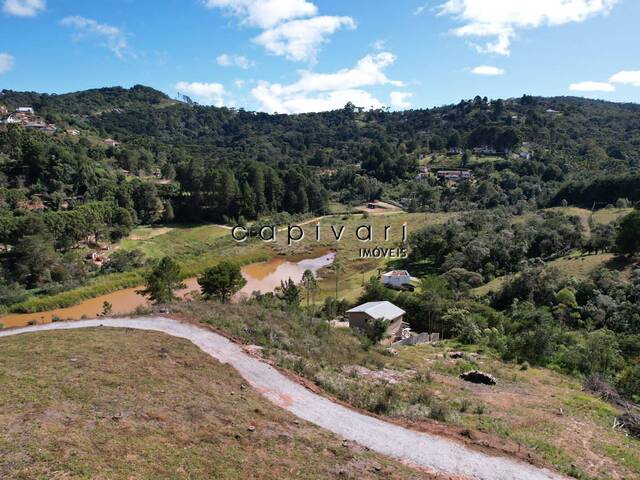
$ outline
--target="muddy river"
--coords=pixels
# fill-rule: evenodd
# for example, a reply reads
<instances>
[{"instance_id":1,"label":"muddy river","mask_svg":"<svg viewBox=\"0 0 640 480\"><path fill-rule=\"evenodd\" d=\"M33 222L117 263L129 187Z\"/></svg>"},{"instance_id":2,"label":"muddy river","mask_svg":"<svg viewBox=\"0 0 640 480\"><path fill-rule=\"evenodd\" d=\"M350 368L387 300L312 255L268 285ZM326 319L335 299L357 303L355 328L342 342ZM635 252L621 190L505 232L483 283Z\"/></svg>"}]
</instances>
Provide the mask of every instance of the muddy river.
<instances>
[{"instance_id":1,"label":"muddy river","mask_svg":"<svg viewBox=\"0 0 640 480\"><path fill-rule=\"evenodd\" d=\"M235 295L235 300L250 296L252 292L257 291L264 293L271 292L280 285L281 281L291 278L294 282L299 283L304 271L308 269L315 273L322 268L331 264L335 257L335 252L322 252L319 257L317 252L312 258L290 257L275 257L268 261L249 264L242 268L242 275L247 281L246 285ZM104 301L112 304L112 314L126 314L134 312L139 307L149 306L148 299L136 292L142 287L136 287L116 291L105 295L86 300L74 306L48 311L24 314L11 314L0 317L0 322L5 328L20 326L24 326L33 321L37 323L48 323L55 319L69 319L94 318L102 313ZM198 280L194 277L184 280L186 288L177 292L178 296L185 298L189 297L192 292L199 291Z\"/></svg>"}]
</instances>

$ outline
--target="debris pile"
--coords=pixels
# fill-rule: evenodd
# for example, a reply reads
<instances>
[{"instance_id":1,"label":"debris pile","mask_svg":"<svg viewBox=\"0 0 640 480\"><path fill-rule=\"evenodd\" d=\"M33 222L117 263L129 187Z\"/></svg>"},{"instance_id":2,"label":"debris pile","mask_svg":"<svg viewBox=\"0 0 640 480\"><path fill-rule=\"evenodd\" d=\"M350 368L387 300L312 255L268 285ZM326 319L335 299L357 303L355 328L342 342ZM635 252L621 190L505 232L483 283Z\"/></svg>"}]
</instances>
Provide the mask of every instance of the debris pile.
<instances>
[{"instance_id":1,"label":"debris pile","mask_svg":"<svg viewBox=\"0 0 640 480\"><path fill-rule=\"evenodd\" d=\"M488 385L496 385L496 379L492 375L476 370L472 370L460 374L460 378L464 380L472 383Z\"/></svg>"}]
</instances>

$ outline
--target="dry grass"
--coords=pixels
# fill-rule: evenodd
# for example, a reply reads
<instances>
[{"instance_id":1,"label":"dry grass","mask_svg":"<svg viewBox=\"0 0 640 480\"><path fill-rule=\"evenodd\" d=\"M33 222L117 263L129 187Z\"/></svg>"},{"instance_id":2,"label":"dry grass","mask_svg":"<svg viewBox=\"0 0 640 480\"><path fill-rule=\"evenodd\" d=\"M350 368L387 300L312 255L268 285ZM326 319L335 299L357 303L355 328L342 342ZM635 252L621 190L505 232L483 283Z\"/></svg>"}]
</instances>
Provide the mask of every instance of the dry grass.
<instances>
[{"instance_id":1,"label":"dry grass","mask_svg":"<svg viewBox=\"0 0 640 480\"><path fill-rule=\"evenodd\" d=\"M179 311L198 317L212 325L263 347L263 354L279 365L311 380L330 394L357 407L403 422L412 427L458 438L467 431L463 440L473 444L548 463L565 473L585 479L623 479L640 478L640 441L629 438L621 431L611 429L616 408L583 391L579 381L546 369L533 368L523 369L518 365L503 362L480 347L468 347L448 341L436 347L429 345L396 348L398 356L390 355L378 347L368 348L350 330L329 328L294 316L241 305L222 306L211 303L191 302L177 306ZM458 378L460 372L477 368L495 376L499 384L491 387L467 383ZM463 359L449 359L447 351L467 350Z\"/></svg>"},{"instance_id":2,"label":"dry grass","mask_svg":"<svg viewBox=\"0 0 640 480\"><path fill-rule=\"evenodd\" d=\"M445 345L438 348L426 346L403 347L393 361L398 369L420 364L431 371L431 389L437 399L455 413L448 420L454 424L486 432L521 444L563 472L585 479L625 479L640 478L640 441L629 437L623 431L611 429L617 411L615 407L583 391L579 381L546 369L532 368L525 370L514 364L506 364L486 353L457 360L450 359L442 354L446 351L465 349L460 344ZM470 384L457 378L458 372L472 367L494 374L499 383L492 387ZM482 415L477 412L477 405L482 405Z\"/></svg>"},{"instance_id":3,"label":"dry grass","mask_svg":"<svg viewBox=\"0 0 640 480\"><path fill-rule=\"evenodd\" d=\"M234 370L213 360L187 341L156 333L102 329L41 333L0 339L0 459L0 479L198 479L381 478L426 478L423 474L347 443L273 406L246 386Z\"/></svg>"}]
</instances>

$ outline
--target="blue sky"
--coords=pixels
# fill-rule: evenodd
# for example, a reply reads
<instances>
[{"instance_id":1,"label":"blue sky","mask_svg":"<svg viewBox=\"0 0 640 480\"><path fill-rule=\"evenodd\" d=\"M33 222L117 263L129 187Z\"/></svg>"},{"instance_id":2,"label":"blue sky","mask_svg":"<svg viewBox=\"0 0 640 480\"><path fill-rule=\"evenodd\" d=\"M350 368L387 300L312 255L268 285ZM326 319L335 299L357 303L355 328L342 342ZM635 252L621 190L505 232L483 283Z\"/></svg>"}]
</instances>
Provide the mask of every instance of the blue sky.
<instances>
[{"instance_id":1,"label":"blue sky","mask_svg":"<svg viewBox=\"0 0 640 480\"><path fill-rule=\"evenodd\" d=\"M348 100L362 107L420 108L456 102L476 95L507 98L525 93L540 95L574 95L633 102L640 100L640 40L636 22L640 19L640 2L631 0L263 0L0 0L0 88L60 93L103 86L145 84L175 96L179 91L202 103L290 113L341 108Z\"/></svg>"}]
</instances>

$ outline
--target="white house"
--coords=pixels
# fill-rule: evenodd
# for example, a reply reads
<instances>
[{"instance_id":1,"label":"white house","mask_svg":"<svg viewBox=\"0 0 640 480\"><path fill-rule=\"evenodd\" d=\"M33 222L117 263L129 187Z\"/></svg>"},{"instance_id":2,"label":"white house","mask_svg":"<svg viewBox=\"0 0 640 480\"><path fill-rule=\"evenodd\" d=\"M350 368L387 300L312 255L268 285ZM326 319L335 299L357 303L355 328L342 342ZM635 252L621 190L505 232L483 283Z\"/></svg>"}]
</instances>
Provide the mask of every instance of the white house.
<instances>
[{"instance_id":1,"label":"white house","mask_svg":"<svg viewBox=\"0 0 640 480\"><path fill-rule=\"evenodd\" d=\"M387 333L388 340L395 341L401 337L403 329L408 327L404 320L405 311L388 301L377 301L373 302L368 302L353 308L346 312L350 328L356 328L363 331L367 331L373 321L380 319L388 322Z\"/></svg>"},{"instance_id":2,"label":"white house","mask_svg":"<svg viewBox=\"0 0 640 480\"><path fill-rule=\"evenodd\" d=\"M382 276L382 283L387 286L394 287L401 287L409 284L413 281L417 281L418 279L410 275L408 271L404 270L394 270L384 273Z\"/></svg>"},{"instance_id":3,"label":"white house","mask_svg":"<svg viewBox=\"0 0 640 480\"><path fill-rule=\"evenodd\" d=\"M18 107L16 110L17 113L22 113L32 115L34 115L34 109L31 107Z\"/></svg>"}]
</instances>

